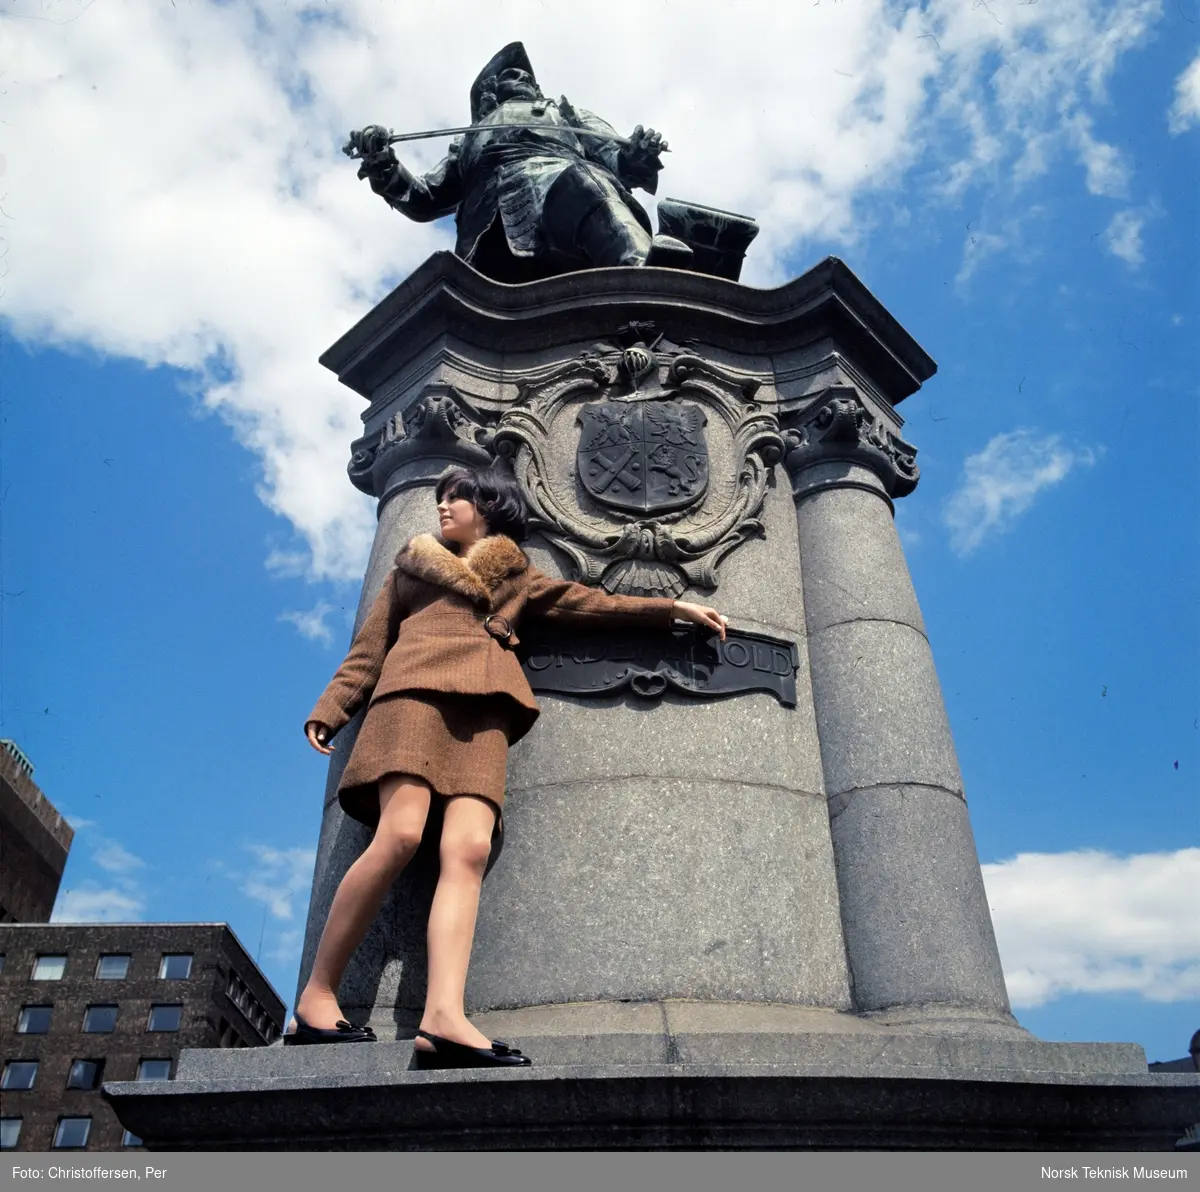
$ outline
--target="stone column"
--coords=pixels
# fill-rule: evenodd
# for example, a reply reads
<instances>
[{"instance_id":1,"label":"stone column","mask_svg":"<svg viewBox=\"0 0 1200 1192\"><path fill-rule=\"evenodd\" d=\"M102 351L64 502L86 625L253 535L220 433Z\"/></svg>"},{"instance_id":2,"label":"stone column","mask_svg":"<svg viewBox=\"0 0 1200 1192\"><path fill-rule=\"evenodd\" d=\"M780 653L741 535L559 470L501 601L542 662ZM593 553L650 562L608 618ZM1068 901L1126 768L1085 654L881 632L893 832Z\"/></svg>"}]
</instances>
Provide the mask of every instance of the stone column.
<instances>
[{"instance_id":1,"label":"stone column","mask_svg":"<svg viewBox=\"0 0 1200 1192\"><path fill-rule=\"evenodd\" d=\"M893 434L884 415L871 409L853 387L835 384L817 396L788 428L786 463L796 504L812 682L855 1009L861 1013L882 1012L890 1019L951 1018L1012 1022L956 755L926 632L893 519L893 499L911 493L918 479L914 449Z\"/></svg>"},{"instance_id":2,"label":"stone column","mask_svg":"<svg viewBox=\"0 0 1200 1192\"><path fill-rule=\"evenodd\" d=\"M413 535L437 529L433 490L440 475L450 466L485 467L493 458L484 445L491 434L463 409L447 385L427 385L416 402L387 416L380 430L356 442L348 471L355 486L379 499L377 526L352 633L357 633L404 543ZM340 990L341 1009L356 1023L373 1020L382 1037L395 1030L392 1007L421 1002L425 981L425 924L436 875L436 859L426 845L394 886L347 971ZM337 787L362 722L362 711L337 736L329 767L298 989L304 988L332 898L342 877L370 840L371 830L343 814L337 799Z\"/></svg>"}]
</instances>

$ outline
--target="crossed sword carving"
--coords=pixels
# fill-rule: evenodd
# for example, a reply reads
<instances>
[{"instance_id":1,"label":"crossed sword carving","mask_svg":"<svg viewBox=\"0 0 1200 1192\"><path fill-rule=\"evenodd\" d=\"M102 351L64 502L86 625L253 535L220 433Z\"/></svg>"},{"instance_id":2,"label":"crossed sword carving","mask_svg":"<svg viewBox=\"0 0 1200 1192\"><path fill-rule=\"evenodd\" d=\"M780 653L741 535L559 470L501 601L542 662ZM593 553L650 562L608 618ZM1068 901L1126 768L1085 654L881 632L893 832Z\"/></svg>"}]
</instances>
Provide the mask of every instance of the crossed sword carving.
<instances>
[{"instance_id":1,"label":"crossed sword carving","mask_svg":"<svg viewBox=\"0 0 1200 1192\"><path fill-rule=\"evenodd\" d=\"M634 447L627 447L624 452L615 462L611 458L599 453L594 457L597 461L605 466L605 470L596 486L596 491L601 492L605 491L615 479L619 479L632 490L640 486L641 478L635 473L630 471L626 466L634 453Z\"/></svg>"}]
</instances>

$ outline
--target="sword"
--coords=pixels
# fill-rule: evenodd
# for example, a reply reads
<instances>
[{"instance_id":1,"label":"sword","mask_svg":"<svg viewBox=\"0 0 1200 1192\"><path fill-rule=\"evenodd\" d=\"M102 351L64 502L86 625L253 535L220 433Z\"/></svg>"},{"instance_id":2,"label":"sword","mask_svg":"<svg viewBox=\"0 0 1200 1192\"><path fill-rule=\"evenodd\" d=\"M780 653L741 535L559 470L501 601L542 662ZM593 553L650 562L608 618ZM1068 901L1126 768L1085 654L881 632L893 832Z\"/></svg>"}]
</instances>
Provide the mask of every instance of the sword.
<instances>
[{"instance_id":1,"label":"sword","mask_svg":"<svg viewBox=\"0 0 1200 1192\"><path fill-rule=\"evenodd\" d=\"M629 139L616 134L566 125L549 125L544 123L521 122L511 123L478 125L396 134L391 129L385 130L378 126L372 126L351 132L349 141L341 149L349 158L356 159L380 153L384 145L416 140L501 130L561 130L580 137L600 139L625 147L633 144ZM664 144L659 152L670 152Z\"/></svg>"}]
</instances>

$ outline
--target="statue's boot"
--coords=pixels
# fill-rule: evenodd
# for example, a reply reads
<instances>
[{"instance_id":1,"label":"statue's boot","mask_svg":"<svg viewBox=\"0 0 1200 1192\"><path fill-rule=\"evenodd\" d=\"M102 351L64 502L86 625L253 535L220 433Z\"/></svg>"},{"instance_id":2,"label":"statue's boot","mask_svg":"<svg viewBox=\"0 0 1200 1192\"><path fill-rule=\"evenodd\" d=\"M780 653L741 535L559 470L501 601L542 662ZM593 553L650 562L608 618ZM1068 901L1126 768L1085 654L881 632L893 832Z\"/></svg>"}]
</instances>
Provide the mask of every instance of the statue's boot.
<instances>
[{"instance_id":1,"label":"statue's boot","mask_svg":"<svg viewBox=\"0 0 1200 1192\"><path fill-rule=\"evenodd\" d=\"M693 249L682 240L665 234L658 234L653 237L650 250L644 264L651 266L684 269L693 268L694 254Z\"/></svg>"},{"instance_id":2,"label":"statue's boot","mask_svg":"<svg viewBox=\"0 0 1200 1192\"><path fill-rule=\"evenodd\" d=\"M580 220L575 236L575 246L593 267L617 266L637 266L645 264L652 248L652 238L623 203L603 202L596 206Z\"/></svg>"},{"instance_id":3,"label":"statue's boot","mask_svg":"<svg viewBox=\"0 0 1200 1192\"><path fill-rule=\"evenodd\" d=\"M552 185L546 199L542 224L551 249L569 259L582 260L592 267L658 265L689 268L692 250L681 241L669 236L653 236L626 203L612 182L589 170L568 168Z\"/></svg>"},{"instance_id":4,"label":"statue's boot","mask_svg":"<svg viewBox=\"0 0 1200 1192\"><path fill-rule=\"evenodd\" d=\"M624 265L638 266L643 265L686 269L692 267L693 249L680 239L663 234L651 236L624 206L616 210L607 204L593 210L580 225L577 244L593 266Z\"/></svg>"}]
</instances>

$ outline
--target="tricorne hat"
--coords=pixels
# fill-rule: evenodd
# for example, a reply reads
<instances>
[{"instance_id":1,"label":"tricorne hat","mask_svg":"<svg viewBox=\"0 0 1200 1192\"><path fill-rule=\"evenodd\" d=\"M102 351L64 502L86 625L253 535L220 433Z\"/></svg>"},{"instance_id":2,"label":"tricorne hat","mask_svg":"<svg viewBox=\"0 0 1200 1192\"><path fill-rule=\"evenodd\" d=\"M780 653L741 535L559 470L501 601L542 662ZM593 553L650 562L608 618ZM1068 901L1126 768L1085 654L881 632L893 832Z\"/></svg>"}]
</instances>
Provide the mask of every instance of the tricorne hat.
<instances>
[{"instance_id":1,"label":"tricorne hat","mask_svg":"<svg viewBox=\"0 0 1200 1192\"><path fill-rule=\"evenodd\" d=\"M531 62L521 41L515 41L505 46L494 55L478 74L470 89L471 123L477 122L481 116L480 106L485 84L504 70L510 68L516 68L527 71L536 85L536 79Z\"/></svg>"}]
</instances>

